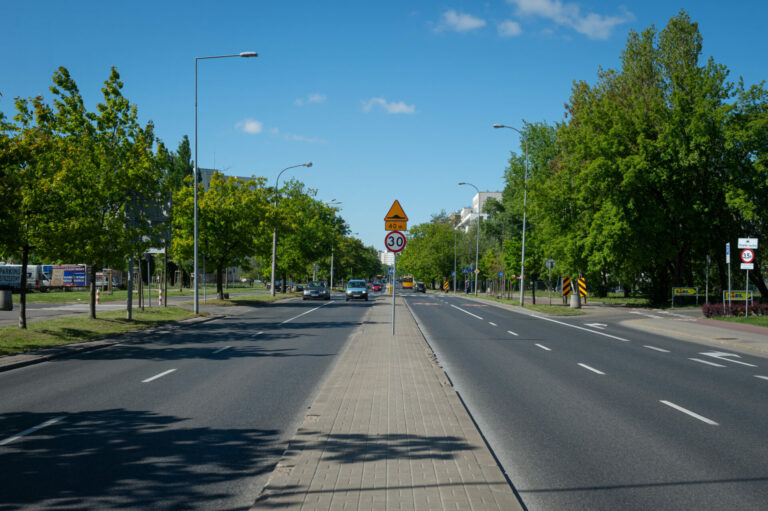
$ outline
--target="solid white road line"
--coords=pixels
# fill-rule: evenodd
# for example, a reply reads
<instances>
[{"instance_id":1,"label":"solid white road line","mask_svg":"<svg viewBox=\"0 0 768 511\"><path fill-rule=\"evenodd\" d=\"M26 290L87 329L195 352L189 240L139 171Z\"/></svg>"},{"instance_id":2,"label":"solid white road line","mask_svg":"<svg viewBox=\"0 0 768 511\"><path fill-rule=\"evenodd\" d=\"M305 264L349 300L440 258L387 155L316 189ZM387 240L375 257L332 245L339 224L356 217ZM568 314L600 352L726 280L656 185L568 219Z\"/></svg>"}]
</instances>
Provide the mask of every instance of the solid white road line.
<instances>
[{"instance_id":1,"label":"solid white road line","mask_svg":"<svg viewBox=\"0 0 768 511\"><path fill-rule=\"evenodd\" d=\"M284 324L294 320L300 317L310 313L319 309L327 305L329 305L333 302L329 302L323 305L316 307L296 316L281 322L280 324Z\"/></svg>"},{"instance_id":2,"label":"solid white road line","mask_svg":"<svg viewBox=\"0 0 768 511\"><path fill-rule=\"evenodd\" d=\"M551 349L543 345L539 344L534 344L538 347L542 349L547 351L551 351Z\"/></svg>"},{"instance_id":3,"label":"solid white road line","mask_svg":"<svg viewBox=\"0 0 768 511\"><path fill-rule=\"evenodd\" d=\"M175 369L171 369L166 371L149 378L142 381L142 383L147 383L159 378L160 378L177 370Z\"/></svg>"},{"instance_id":4,"label":"solid white road line","mask_svg":"<svg viewBox=\"0 0 768 511\"><path fill-rule=\"evenodd\" d=\"M482 320L483 318L472 313L468 311L456 306L452 304L450 306L465 313L478 319Z\"/></svg>"},{"instance_id":5,"label":"solid white road line","mask_svg":"<svg viewBox=\"0 0 768 511\"><path fill-rule=\"evenodd\" d=\"M695 361L704 364L716 367L722 367L720 368L726 367L726 366L708 361L696 358L689 358L689 360Z\"/></svg>"},{"instance_id":6,"label":"solid white road line","mask_svg":"<svg viewBox=\"0 0 768 511\"><path fill-rule=\"evenodd\" d=\"M697 419L710 425L714 425L716 426L720 424L696 413L686 409L680 406L665 400L660 400L660 402L668 406L686 414Z\"/></svg>"},{"instance_id":7,"label":"solid white road line","mask_svg":"<svg viewBox=\"0 0 768 511\"><path fill-rule=\"evenodd\" d=\"M644 345L643 347L653 350L666 353L668 353L671 351L664 349L648 345Z\"/></svg>"},{"instance_id":8,"label":"solid white road line","mask_svg":"<svg viewBox=\"0 0 768 511\"><path fill-rule=\"evenodd\" d=\"M520 335L512 331L508 330L507 333L508 333L515 336L519 336Z\"/></svg>"},{"instance_id":9,"label":"solid white road line","mask_svg":"<svg viewBox=\"0 0 768 511\"><path fill-rule=\"evenodd\" d=\"M578 365L588 370L600 375L605 375L605 373L582 363L578 363Z\"/></svg>"},{"instance_id":10,"label":"solid white road line","mask_svg":"<svg viewBox=\"0 0 768 511\"><path fill-rule=\"evenodd\" d=\"M492 322L489 322L489 324L495 327L497 326L497 324Z\"/></svg>"},{"instance_id":11,"label":"solid white road line","mask_svg":"<svg viewBox=\"0 0 768 511\"><path fill-rule=\"evenodd\" d=\"M252 337L255 337L264 333L263 331L259 331L259 332L252 334Z\"/></svg>"},{"instance_id":12,"label":"solid white road line","mask_svg":"<svg viewBox=\"0 0 768 511\"><path fill-rule=\"evenodd\" d=\"M758 375L754 375L754 377L761 379L768 380L768 376Z\"/></svg>"},{"instance_id":13,"label":"solid white road line","mask_svg":"<svg viewBox=\"0 0 768 511\"><path fill-rule=\"evenodd\" d=\"M3 446L9 444L22 437L63 420L67 416L59 416L43 423L39 425L28 429L16 435L12 436L0 441L0 446Z\"/></svg>"},{"instance_id":14,"label":"solid white road line","mask_svg":"<svg viewBox=\"0 0 768 511\"><path fill-rule=\"evenodd\" d=\"M213 354L216 354L224 351L232 347L230 346L226 346L224 347L219 349L213 352Z\"/></svg>"}]
</instances>

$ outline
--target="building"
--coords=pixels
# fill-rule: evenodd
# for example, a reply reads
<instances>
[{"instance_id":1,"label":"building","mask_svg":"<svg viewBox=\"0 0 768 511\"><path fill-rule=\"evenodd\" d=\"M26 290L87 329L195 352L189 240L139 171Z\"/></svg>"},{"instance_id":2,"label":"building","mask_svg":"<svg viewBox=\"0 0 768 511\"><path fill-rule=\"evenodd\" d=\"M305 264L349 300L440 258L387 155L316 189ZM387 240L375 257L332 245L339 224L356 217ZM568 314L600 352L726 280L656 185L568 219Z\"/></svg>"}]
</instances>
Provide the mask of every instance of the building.
<instances>
[{"instance_id":1,"label":"building","mask_svg":"<svg viewBox=\"0 0 768 511\"><path fill-rule=\"evenodd\" d=\"M479 217L488 218L487 214L482 213L485 204L490 197L498 201L502 201L502 192L494 192L487 191L476 193L473 198L473 207L465 207L453 215L458 215L460 219L456 227L458 229L468 232L471 225Z\"/></svg>"},{"instance_id":2,"label":"building","mask_svg":"<svg viewBox=\"0 0 768 511\"><path fill-rule=\"evenodd\" d=\"M394 265L394 258L395 254L393 252L385 251L378 251L379 259L381 263L390 266Z\"/></svg>"}]
</instances>

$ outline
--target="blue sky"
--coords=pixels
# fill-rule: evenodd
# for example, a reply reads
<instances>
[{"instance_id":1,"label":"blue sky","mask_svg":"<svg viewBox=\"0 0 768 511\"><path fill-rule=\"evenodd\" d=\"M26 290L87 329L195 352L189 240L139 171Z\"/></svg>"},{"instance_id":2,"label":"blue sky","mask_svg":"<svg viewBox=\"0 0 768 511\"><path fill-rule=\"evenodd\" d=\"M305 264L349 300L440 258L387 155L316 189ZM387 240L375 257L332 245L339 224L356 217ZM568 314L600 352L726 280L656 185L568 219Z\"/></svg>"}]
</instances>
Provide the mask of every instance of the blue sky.
<instances>
[{"instance_id":1,"label":"blue sky","mask_svg":"<svg viewBox=\"0 0 768 511\"><path fill-rule=\"evenodd\" d=\"M574 80L594 81L598 67L616 68L629 31L663 26L682 8L699 24L704 40L704 54L729 67L734 81L741 75L749 85L768 76L768 39L765 28L768 8L762 1L739 2L635 0L625 2L548 0L430 1L291 1L187 2L1 1L3 42L0 47L0 110L12 116L13 97L42 95L50 99L51 76L58 65L68 67L91 109L99 101L101 85L115 65L125 83L124 94L138 106L142 120L154 120L157 135L173 150L185 133L194 144L194 57L257 51L259 58L206 60L199 63L198 164L221 169L227 174L267 176L271 185L282 168L312 160L314 166L285 172L282 179L294 176L318 191L318 199L342 201L341 213L365 244L384 249L384 216L395 198L400 201L412 225L430 220L432 214L471 205L473 189L456 185L465 180L484 190L502 190L504 167L510 150L520 151L517 135L511 130L492 130L494 122L519 127L523 121L560 121Z\"/></svg>"}]
</instances>

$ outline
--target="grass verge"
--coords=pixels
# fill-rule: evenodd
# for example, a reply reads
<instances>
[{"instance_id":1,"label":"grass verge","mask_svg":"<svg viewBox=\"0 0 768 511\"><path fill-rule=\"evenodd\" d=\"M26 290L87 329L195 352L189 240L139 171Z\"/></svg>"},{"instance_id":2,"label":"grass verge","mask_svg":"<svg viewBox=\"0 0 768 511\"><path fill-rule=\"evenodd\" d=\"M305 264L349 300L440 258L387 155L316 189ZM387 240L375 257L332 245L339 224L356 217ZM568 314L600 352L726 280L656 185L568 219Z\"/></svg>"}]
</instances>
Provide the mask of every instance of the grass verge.
<instances>
[{"instance_id":1,"label":"grass verge","mask_svg":"<svg viewBox=\"0 0 768 511\"><path fill-rule=\"evenodd\" d=\"M526 303L525 308L526 310L538 312L543 314L559 316L574 316L585 315L586 313L579 309L573 309L568 306L559 304L558 305L540 304L533 305L533 304ZM478 295L478 297L484 300L507 304L508 305L519 306L519 300L512 300Z\"/></svg>"},{"instance_id":2,"label":"grass verge","mask_svg":"<svg viewBox=\"0 0 768 511\"><path fill-rule=\"evenodd\" d=\"M15 326L0 326L0 356L7 355L80 341L97 339L132 331L140 330L161 323L193 317L194 313L188 310L176 307L151 308L144 311L134 310L133 315L134 320L129 322L125 318L125 311L111 311L99 313L94 321L82 315L28 323L26 331Z\"/></svg>"},{"instance_id":3,"label":"grass verge","mask_svg":"<svg viewBox=\"0 0 768 511\"><path fill-rule=\"evenodd\" d=\"M55 290L57 291L39 292L35 292L27 293L26 298L28 304L37 303L89 303L90 297L90 291L71 291ZM106 291L100 294L100 303L119 301L126 301L127 297L127 290L115 289L111 295ZM194 296L194 289L185 288L180 292L178 288L168 287L168 297L185 296ZM263 285L252 287L230 287L224 292L233 293L249 292L259 290L266 290ZM205 294L216 296L216 286L205 286ZM157 303L158 295L158 289L153 285L151 292L153 303ZM13 292L13 300L16 304L20 303L20 296L18 292ZM134 304L137 303L138 297L134 288ZM203 290L202 285L199 289L199 293L202 297ZM147 298L147 292L145 287L143 293L146 300Z\"/></svg>"},{"instance_id":4,"label":"grass verge","mask_svg":"<svg viewBox=\"0 0 768 511\"><path fill-rule=\"evenodd\" d=\"M768 317L764 316L737 317L729 317L717 316L712 318L717 320L736 323L757 326L768 327Z\"/></svg>"},{"instance_id":5,"label":"grass verge","mask_svg":"<svg viewBox=\"0 0 768 511\"><path fill-rule=\"evenodd\" d=\"M211 306L256 306L281 300L288 298L297 298L302 296L301 292L289 293L284 294L280 293L273 297L268 294L248 294L232 296L228 299L223 300L213 299L207 299L204 303L200 298L200 305ZM181 305L192 305L194 302L188 302Z\"/></svg>"}]
</instances>

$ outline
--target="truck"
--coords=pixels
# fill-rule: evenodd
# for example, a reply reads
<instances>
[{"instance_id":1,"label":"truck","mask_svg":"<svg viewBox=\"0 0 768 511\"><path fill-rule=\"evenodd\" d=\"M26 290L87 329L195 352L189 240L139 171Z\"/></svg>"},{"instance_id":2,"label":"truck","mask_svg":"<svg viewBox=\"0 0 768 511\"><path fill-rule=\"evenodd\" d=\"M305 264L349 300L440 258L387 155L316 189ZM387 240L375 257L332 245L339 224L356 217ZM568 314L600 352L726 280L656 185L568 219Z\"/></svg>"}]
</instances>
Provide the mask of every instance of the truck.
<instances>
[{"instance_id":1,"label":"truck","mask_svg":"<svg viewBox=\"0 0 768 511\"><path fill-rule=\"evenodd\" d=\"M22 265L10 264L0 264L0 288L4 289L21 290ZM36 290L46 289L47 285L47 278L43 271L43 265L27 265L27 289Z\"/></svg>"}]
</instances>

